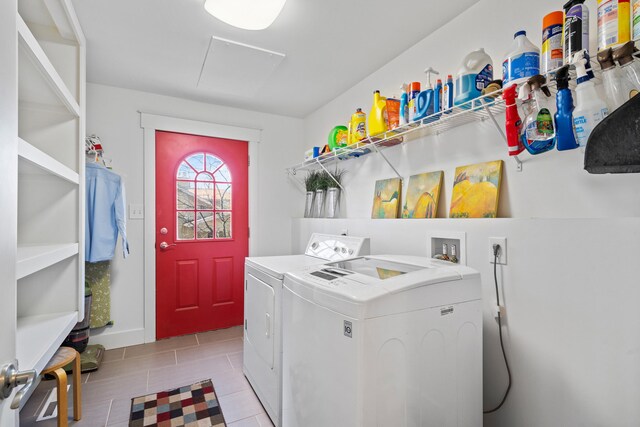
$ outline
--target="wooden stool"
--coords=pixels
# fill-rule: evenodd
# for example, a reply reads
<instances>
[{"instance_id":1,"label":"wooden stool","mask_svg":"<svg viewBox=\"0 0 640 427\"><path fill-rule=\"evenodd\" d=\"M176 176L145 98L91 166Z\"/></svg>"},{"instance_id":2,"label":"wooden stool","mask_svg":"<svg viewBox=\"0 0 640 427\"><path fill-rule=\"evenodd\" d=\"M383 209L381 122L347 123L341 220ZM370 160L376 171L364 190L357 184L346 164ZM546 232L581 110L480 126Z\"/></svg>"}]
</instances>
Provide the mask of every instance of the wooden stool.
<instances>
[{"instance_id":1,"label":"wooden stool","mask_svg":"<svg viewBox=\"0 0 640 427\"><path fill-rule=\"evenodd\" d=\"M80 355L75 349L67 347L60 347L42 372L42 375L50 374L55 377L57 384L58 422L58 427L65 427L68 425L67 414L68 407L67 396L67 375L63 367L74 361L73 372L73 392L74 420L81 420L81 362Z\"/></svg>"}]
</instances>

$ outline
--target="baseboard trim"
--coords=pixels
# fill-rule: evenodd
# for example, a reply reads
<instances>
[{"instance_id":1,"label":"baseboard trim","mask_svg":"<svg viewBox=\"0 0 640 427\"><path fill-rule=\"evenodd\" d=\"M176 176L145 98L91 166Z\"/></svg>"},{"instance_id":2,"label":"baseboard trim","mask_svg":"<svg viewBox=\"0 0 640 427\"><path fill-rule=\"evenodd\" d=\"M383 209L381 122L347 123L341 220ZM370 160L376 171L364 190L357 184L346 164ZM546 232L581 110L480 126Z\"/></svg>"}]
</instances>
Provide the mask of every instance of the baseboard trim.
<instances>
[{"instance_id":1,"label":"baseboard trim","mask_svg":"<svg viewBox=\"0 0 640 427\"><path fill-rule=\"evenodd\" d=\"M113 349L145 343L145 331L142 327L138 329L134 329L117 332L113 332L108 329L95 333L92 329L89 344L101 344L107 349Z\"/></svg>"}]
</instances>

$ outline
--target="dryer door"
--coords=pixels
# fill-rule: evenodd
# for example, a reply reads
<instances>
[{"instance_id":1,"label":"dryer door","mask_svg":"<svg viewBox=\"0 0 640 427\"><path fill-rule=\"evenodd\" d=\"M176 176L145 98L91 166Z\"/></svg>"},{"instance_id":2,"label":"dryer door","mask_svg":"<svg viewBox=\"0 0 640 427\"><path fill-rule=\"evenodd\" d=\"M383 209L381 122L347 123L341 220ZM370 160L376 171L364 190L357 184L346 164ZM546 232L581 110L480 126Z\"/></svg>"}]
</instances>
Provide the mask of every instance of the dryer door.
<instances>
[{"instance_id":1,"label":"dryer door","mask_svg":"<svg viewBox=\"0 0 640 427\"><path fill-rule=\"evenodd\" d=\"M273 288L269 285L251 274L247 274L247 281L245 295L245 316L246 320L245 329L245 333L249 342L258 354L271 369L273 369L274 359L274 317L275 293Z\"/></svg>"}]
</instances>

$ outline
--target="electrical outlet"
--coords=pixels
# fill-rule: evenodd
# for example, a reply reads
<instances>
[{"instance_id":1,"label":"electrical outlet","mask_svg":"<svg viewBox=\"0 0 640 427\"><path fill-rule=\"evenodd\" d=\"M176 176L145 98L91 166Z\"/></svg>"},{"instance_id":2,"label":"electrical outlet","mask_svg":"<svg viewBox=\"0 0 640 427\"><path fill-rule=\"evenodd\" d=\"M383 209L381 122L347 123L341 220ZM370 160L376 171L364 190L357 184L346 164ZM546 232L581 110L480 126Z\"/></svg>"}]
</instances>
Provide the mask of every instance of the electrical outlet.
<instances>
[{"instance_id":1,"label":"electrical outlet","mask_svg":"<svg viewBox=\"0 0 640 427\"><path fill-rule=\"evenodd\" d=\"M489 237L489 262L493 263L495 258L493 250L493 244L499 244L500 248L498 255L497 264L506 265L507 263L507 239L504 237Z\"/></svg>"},{"instance_id":2,"label":"electrical outlet","mask_svg":"<svg viewBox=\"0 0 640 427\"><path fill-rule=\"evenodd\" d=\"M144 205L142 204L129 204L129 219L144 219Z\"/></svg>"}]
</instances>

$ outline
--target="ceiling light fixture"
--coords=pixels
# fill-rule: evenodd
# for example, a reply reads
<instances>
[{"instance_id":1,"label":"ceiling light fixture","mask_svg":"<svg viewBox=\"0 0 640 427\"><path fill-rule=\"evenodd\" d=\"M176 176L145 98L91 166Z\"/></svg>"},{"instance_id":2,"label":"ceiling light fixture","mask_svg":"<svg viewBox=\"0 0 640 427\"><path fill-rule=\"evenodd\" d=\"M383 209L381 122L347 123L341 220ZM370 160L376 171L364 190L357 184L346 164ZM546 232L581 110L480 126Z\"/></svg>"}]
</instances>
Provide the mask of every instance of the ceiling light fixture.
<instances>
[{"instance_id":1,"label":"ceiling light fixture","mask_svg":"<svg viewBox=\"0 0 640 427\"><path fill-rule=\"evenodd\" d=\"M265 29L271 25L282 11L286 0L205 0L205 10L218 19L228 24L242 29L253 30L260 30Z\"/></svg>"}]
</instances>

